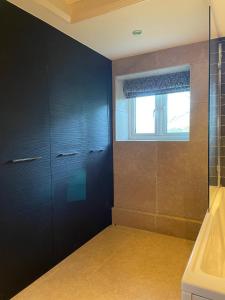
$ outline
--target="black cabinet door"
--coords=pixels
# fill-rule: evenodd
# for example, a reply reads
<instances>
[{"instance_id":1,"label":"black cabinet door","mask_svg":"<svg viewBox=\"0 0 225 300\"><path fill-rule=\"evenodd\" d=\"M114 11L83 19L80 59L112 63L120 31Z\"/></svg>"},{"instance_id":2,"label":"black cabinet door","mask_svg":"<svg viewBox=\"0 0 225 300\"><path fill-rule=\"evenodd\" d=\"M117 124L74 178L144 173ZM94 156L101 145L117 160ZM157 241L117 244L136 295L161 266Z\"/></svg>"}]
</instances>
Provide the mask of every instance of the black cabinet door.
<instances>
[{"instance_id":1,"label":"black cabinet door","mask_svg":"<svg viewBox=\"0 0 225 300\"><path fill-rule=\"evenodd\" d=\"M105 204L98 200L105 195L104 179L95 186L95 182L99 180L99 176L108 178L108 174L103 172L102 163L107 160L106 156L110 155L110 163L112 158L111 154L109 132L109 110L108 105L111 83L111 62L84 46L51 28L49 32L48 44L49 54L49 78L51 122L51 139L52 149L51 153L53 176L54 225L55 255L57 261L65 257L89 239L110 222L110 213L108 208L108 216L106 216ZM110 187L110 198L112 195L112 183L111 178L107 183Z\"/></svg>"},{"instance_id":2,"label":"black cabinet door","mask_svg":"<svg viewBox=\"0 0 225 300\"><path fill-rule=\"evenodd\" d=\"M50 27L48 39L49 65L49 80L50 102L51 126L51 150L52 172L52 187L54 212L53 216L54 232L54 240L55 262L59 261L76 249L80 246L80 238L82 235L80 225L80 219L84 218L82 211L86 209L86 161L87 137L87 125L84 98L85 84L84 71L85 57L84 53L87 49L83 46L79 47L76 42L54 29Z\"/></svg>"},{"instance_id":3,"label":"black cabinet door","mask_svg":"<svg viewBox=\"0 0 225 300\"><path fill-rule=\"evenodd\" d=\"M51 189L49 127L49 113L45 48L44 43L44 24L36 19L4 1L0 1L0 34L1 38L0 57L0 101L1 105L0 112L0 235L1 239L0 248L0 299L7 299L43 273L51 266L52 246L52 225L51 214L52 210L51 195ZM36 158L31 161L17 161L25 158Z\"/></svg>"},{"instance_id":4,"label":"black cabinet door","mask_svg":"<svg viewBox=\"0 0 225 300\"><path fill-rule=\"evenodd\" d=\"M87 102L88 135L88 145L89 153L87 159L87 200L91 210L90 217L91 227L93 231L98 232L110 224L111 224L111 211L113 199L113 183L112 150L112 132L111 111L112 95L111 88L112 84L111 71L111 62L99 56L92 61L89 83L90 81L90 88L88 89Z\"/></svg>"}]
</instances>

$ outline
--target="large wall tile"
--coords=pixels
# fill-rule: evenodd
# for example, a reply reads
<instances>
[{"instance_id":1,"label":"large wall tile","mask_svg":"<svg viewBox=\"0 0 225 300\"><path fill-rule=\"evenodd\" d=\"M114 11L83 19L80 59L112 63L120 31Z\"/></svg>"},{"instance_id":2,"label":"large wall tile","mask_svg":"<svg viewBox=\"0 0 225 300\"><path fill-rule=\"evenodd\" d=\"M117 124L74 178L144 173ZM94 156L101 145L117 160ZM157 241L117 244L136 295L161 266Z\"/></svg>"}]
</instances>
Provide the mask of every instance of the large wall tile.
<instances>
[{"instance_id":1,"label":"large wall tile","mask_svg":"<svg viewBox=\"0 0 225 300\"><path fill-rule=\"evenodd\" d=\"M207 207L208 183L208 179L207 175L208 169L208 159L207 144L206 142L198 143L179 143L168 143L158 149L158 167L157 190L157 205L159 214L189 218L198 220L202 220L205 214Z\"/></svg>"},{"instance_id":2,"label":"large wall tile","mask_svg":"<svg viewBox=\"0 0 225 300\"><path fill-rule=\"evenodd\" d=\"M138 211L124 209L116 208L114 207L112 211L112 220L113 224L118 225L120 225L142 229L146 230L155 231L155 216L152 214L147 213Z\"/></svg>"},{"instance_id":3,"label":"large wall tile","mask_svg":"<svg viewBox=\"0 0 225 300\"><path fill-rule=\"evenodd\" d=\"M114 149L114 184L115 186L114 203L115 207L133 209L150 212L155 212L156 190L156 172L157 162L156 143L134 142L123 142L117 144Z\"/></svg>"},{"instance_id":4,"label":"large wall tile","mask_svg":"<svg viewBox=\"0 0 225 300\"><path fill-rule=\"evenodd\" d=\"M208 85L208 42L203 42L169 49L113 61L113 76L135 73L181 65L189 64L191 68L191 134L189 142L114 142L114 182L115 208L122 208L130 210L135 210L139 212L149 212L155 214L169 215L172 218L184 218L185 222L182 223L180 231L176 232L174 228L181 223L165 219L159 219L156 230L163 233L173 234L177 236L194 238L196 236L199 226L185 226L186 222L192 222L194 218L199 223L203 218L208 206ZM120 212L120 222L123 218L123 214Z\"/></svg>"},{"instance_id":5,"label":"large wall tile","mask_svg":"<svg viewBox=\"0 0 225 300\"><path fill-rule=\"evenodd\" d=\"M190 116L190 140L193 142L207 142L208 140L208 103L206 102L198 102L196 103L191 103Z\"/></svg>"},{"instance_id":6,"label":"large wall tile","mask_svg":"<svg viewBox=\"0 0 225 300\"><path fill-rule=\"evenodd\" d=\"M196 239L201 226L201 222L178 218L174 218L163 216L156 216L156 231L163 234L166 234L182 238L185 238L190 240L194 240Z\"/></svg>"},{"instance_id":7,"label":"large wall tile","mask_svg":"<svg viewBox=\"0 0 225 300\"><path fill-rule=\"evenodd\" d=\"M198 43L189 45L176 47L163 50L136 56L125 58L113 61L113 73L116 75L120 75L132 73L148 71L150 70L182 65L187 64L208 63L208 42Z\"/></svg>"},{"instance_id":8,"label":"large wall tile","mask_svg":"<svg viewBox=\"0 0 225 300\"><path fill-rule=\"evenodd\" d=\"M117 208L113 208L112 213L112 223L115 225L119 225L131 227L139 229L148 230L154 232L162 233L163 234L170 235L191 240L195 240L198 234L199 230L201 226L201 222L187 219L181 218L172 217L164 215L151 214L139 211L124 209Z\"/></svg>"},{"instance_id":9,"label":"large wall tile","mask_svg":"<svg viewBox=\"0 0 225 300\"><path fill-rule=\"evenodd\" d=\"M209 66L208 62L203 61L203 62L191 64L191 99L192 103L197 102L208 102L208 86Z\"/></svg>"}]
</instances>

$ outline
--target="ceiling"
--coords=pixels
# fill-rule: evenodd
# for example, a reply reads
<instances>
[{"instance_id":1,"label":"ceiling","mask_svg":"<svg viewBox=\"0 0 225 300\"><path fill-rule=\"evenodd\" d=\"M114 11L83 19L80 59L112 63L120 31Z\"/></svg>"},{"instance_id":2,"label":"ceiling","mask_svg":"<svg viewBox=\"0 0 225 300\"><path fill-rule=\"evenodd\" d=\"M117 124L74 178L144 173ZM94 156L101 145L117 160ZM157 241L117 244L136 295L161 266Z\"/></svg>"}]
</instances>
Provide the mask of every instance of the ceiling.
<instances>
[{"instance_id":1,"label":"ceiling","mask_svg":"<svg viewBox=\"0 0 225 300\"><path fill-rule=\"evenodd\" d=\"M212 36L215 37L225 37L225 16L224 18L225 12L225 0L211 0L210 3L212 7Z\"/></svg>"},{"instance_id":2,"label":"ceiling","mask_svg":"<svg viewBox=\"0 0 225 300\"><path fill-rule=\"evenodd\" d=\"M207 40L208 36L208 0L101 0L11 0L10 2L34 15L70 36L93 49L112 60L167 48ZM222 14L225 10L225 0L212 0L215 11L219 18L215 27L214 25L214 36L219 32L218 27L225 29L225 19ZM144 33L139 36L135 36L131 33L136 29L141 29ZM92 2L101 3L100 7L88 5ZM225 30L220 29L220 34L225 34Z\"/></svg>"},{"instance_id":3,"label":"ceiling","mask_svg":"<svg viewBox=\"0 0 225 300\"><path fill-rule=\"evenodd\" d=\"M34 5L38 5L52 12L56 15L62 18L66 21L70 23L74 23L101 15L121 8L144 1L145 0L30 0L36 4ZM20 1L15 1L18 2Z\"/></svg>"}]
</instances>

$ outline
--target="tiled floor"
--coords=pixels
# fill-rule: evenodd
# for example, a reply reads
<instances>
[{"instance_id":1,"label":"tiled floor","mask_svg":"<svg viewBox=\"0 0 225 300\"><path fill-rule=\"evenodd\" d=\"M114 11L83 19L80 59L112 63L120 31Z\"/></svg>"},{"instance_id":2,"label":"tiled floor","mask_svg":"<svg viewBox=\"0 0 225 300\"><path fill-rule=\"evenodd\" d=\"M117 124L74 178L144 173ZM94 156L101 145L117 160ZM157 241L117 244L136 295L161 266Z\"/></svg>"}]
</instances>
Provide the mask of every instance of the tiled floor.
<instances>
[{"instance_id":1,"label":"tiled floor","mask_svg":"<svg viewBox=\"0 0 225 300\"><path fill-rule=\"evenodd\" d=\"M162 235L145 231L118 226L110 226L78 250L14 298L18 300L38 300L42 299L51 300L66 300L71 299L76 300L176 300L180 299L180 283L182 275L193 246L193 242L177 238Z\"/></svg>"}]
</instances>

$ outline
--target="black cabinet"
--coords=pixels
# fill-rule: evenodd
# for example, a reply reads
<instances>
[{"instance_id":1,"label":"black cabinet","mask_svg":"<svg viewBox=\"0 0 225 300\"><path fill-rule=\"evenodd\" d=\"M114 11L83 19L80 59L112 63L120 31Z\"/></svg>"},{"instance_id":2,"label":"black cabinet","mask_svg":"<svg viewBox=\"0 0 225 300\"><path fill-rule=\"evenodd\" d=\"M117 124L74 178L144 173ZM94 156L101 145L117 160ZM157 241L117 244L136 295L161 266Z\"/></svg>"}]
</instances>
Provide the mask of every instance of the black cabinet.
<instances>
[{"instance_id":1,"label":"black cabinet","mask_svg":"<svg viewBox=\"0 0 225 300\"><path fill-rule=\"evenodd\" d=\"M38 276L48 270L51 265L52 253L52 220L50 153L50 132L47 77L46 68L46 51L43 45L44 41L43 36L44 24L1 0L0 9L0 34L1 38L0 57L0 101L1 105L0 114L0 235L1 239L0 248L0 298L7 299L19 290L23 288ZM17 161L28 158L36 158L31 161Z\"/></svg>"},{"instance_id":2,"label":"black cabinet","mask_svg":"<svg viewBox=\"0 0 225 300\"><path fill-rule=\"evenodd\" d=\"M7 299L23 288L104 228L111 223L112 188L111 95L111 61L5 1L0 1L0 34L1 38L0 57L0 232L0 300Z\"/></svg>"},{"instance_id":3,"label":"black cabinet","mask_svg":"<svg viewBox=\"0 0 225 300\"><path fill-rule=\"evenodd\" d=\"M55 260L59 261L81 245L102 229L111 223L112 189L112 174L111 135L111 127L109 123L109 103L111 99L111 62L105 58L53 29L49 29L48 41L49 65L48 64L51 120L51 152L53 187L54 219L54 238Z\"/></svg>"},{"instance_id":4,"label":"black cabinet","mask_svg":"<svg viewBox=\"0 0 225 300\"><path fill-rule=\"evenodd\" d=\"M95 234L108 225L111 221L111 210L113 198L113 187L112 183L113 179L112 169L112 165L111 120L111 84L112 80L111 75L111 63L101 60L103 59L99 56L90 61L91 70L89 73L89 89L86 90L88 94L86 103L87 109L86 107L88 122L88 148L89 152L87 158L87 199L91 211L90 216L90 223L89 228L92 228L93 235Z\"/></svg>"}]
</instances>

